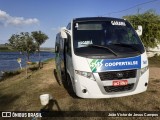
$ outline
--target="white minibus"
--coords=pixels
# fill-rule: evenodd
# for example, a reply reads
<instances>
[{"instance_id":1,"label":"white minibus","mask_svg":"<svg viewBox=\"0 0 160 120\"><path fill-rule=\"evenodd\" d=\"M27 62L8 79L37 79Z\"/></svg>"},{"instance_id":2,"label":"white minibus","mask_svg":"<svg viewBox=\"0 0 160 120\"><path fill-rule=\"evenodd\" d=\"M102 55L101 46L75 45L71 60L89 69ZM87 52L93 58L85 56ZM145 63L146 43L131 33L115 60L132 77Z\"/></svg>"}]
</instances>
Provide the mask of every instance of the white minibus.
<instances>
[{"instance_id":1,"label":"white minibus","mask_svg":"<svg viewBox=\"0 0 160 120\"><path fill-rule=\"evenodd\" d=\"M142 26L138 26L138 30L135 30L128 21L124 19L104 17L88 17L84 18L75 18L69 23L67 27L63 27L56 37L55 50L56 56L55 60L56 64L56 71L58 78L59 82L65 81L73 90L76 95L82 98L106 98L119 97L131 95L140 93L146 91L147 89L149 77L148 60L144 46L142 42L139 37L142 33Z\"/></svg>"}]
</instances>

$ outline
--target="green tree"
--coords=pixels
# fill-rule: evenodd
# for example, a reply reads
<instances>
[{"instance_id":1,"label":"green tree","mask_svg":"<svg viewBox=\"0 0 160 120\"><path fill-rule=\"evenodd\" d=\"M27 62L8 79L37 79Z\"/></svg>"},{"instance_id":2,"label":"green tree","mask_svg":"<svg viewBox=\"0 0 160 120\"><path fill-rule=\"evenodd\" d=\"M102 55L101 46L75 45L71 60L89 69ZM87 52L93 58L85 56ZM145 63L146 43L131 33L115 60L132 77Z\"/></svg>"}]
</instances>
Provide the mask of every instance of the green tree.
<instances>
[{"instance_id":1,"label":"green tree","mask_svg":"<svg viewBox=\"0 0 160 120\"><path fill-rule=\"evenodd\" d=\"M133 26L136 30L138 25L142 25L143 29L143 33L141 37L142 42L143 42L146 48L150 47L152 48L157 46L160 42L160 15L156 14L157 13L153 10L149 10L141 14L131 15L124 16L123 18L127 19Z\"/></svg>"},{"instance_id":2,"label":"green tree","mask_svg":"<svg viewBox=\"0 0 160 120\"><path fill-rule=\"evenodd\" d=\"M14 34L10 37L8 46L10 46L8 47L14 50L16 50L20 52L24 55L25 55L27 61L31 60L30 59L30 54L35 52L37 48L36 44L35 44L31 35L27 32L22 32L19 34Z\"/></svg>"},{"instance_id":3,"label":"green tree","mask_svg":"<svg viewBox=\"0 0 160 120\"><path fill-rule=\"evenodd\" d=\"M40 61L41 63L40 54L40 47L48 38L48 36L44 33L40 31L33 31L32 34L32 36L36 42L37 46L37 48L39 55L39 69L40 67Z\"/></svg>"},{"instance_id":4,"label":"green tree","mask_svg":"<svg viewBox=\"0 0 160 120\"><path fill-rule=\"evenodd\" d=\"M13 49L19 51L24 55L26 59L26 64L27 62L26 67L26 76L28 79L28 69L27 71L28 67L28 61L30 61L30 54L35 52L37 48L36 44L35 44L31 35L27 32L22 32L19 34L14 34L10 37L8 46L9 46L10 49Z\"/></svg>"}]
</instances>

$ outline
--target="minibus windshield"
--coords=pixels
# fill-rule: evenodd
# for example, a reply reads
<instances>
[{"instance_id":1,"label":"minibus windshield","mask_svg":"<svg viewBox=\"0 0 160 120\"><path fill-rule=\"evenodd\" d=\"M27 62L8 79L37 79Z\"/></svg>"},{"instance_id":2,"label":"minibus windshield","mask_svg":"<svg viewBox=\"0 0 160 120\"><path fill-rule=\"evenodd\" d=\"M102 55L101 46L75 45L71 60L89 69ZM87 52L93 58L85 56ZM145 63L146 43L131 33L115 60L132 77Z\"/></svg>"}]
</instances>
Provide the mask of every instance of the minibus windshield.
<instances>
[{"instance_id":1,"label":"minibus windshield","mask_svg":"<svg viewBox=\"0 0 160 120\"><path fill-rule=\"evenodd\" d=\"M110 54L114 55L112 51L119 55L126 53L131 54L140 54L144 52L144 48L141 41L135 31L132 27L128 22L124 20L119 21L115 21L109 20L111 21L85 21L77 22L79 21L73 23L73 40L74 52L78 55L88 54L89 55L102 55L100 54L106 55L110 55ZM108 49L104 49L103 47L110 48ZM100 47L94 47L96 46L102 46Z\"/></svg>"}]
</instances>

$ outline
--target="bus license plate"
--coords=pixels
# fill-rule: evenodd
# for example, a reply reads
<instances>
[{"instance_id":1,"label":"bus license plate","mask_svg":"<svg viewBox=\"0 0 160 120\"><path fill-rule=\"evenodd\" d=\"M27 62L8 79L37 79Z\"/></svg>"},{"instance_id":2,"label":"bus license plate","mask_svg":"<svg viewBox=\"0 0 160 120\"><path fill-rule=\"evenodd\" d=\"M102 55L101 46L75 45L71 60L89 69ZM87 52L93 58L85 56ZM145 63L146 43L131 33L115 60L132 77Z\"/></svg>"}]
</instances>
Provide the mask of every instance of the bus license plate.
<instances>
[{"instance_id":1,"label":"bus license plate","mask_svg":"<svg viewBox=\"0 0 160 120\"><path fill-rule=\"evenodd\" d=\"M117 81L113 81L112 84L114 86L123 86L128 85L128 80L115 80Z\"/></svg>"}]
</instances>

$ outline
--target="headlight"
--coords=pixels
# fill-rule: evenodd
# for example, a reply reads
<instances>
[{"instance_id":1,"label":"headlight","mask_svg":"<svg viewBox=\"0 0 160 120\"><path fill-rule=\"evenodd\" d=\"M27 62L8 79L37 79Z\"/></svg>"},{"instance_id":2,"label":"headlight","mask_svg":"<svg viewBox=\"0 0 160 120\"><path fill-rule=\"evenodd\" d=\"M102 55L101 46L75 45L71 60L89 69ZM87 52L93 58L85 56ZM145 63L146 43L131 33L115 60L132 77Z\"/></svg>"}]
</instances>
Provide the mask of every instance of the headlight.
<instances>
[{"instance_id":1,"label":"headlight","mask_svg":"<svg viewBox=\"0 0 160 120\"><path fill-rule=\"evenodd\" d=\"M86 77L92 80L96 80L95 79L92 73L91 72L87 72L76 70L75 69L75 73L82 76Z\"/></svg>"},{"instance_id":2,"label":"headlight","mask_svg":"<svg viewBox=\"0 0 160 120\"><path fill-rule=\"evenodd\" d=\"M147 66L141 69L141 75L142 75L148 70L148 66Z\"/></svg>"}]
</instances>

